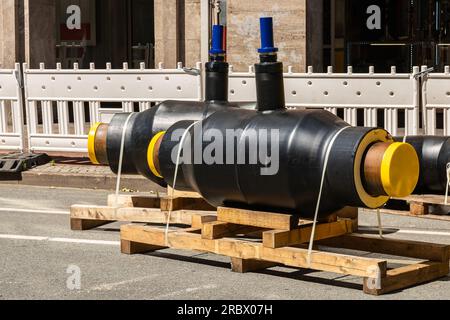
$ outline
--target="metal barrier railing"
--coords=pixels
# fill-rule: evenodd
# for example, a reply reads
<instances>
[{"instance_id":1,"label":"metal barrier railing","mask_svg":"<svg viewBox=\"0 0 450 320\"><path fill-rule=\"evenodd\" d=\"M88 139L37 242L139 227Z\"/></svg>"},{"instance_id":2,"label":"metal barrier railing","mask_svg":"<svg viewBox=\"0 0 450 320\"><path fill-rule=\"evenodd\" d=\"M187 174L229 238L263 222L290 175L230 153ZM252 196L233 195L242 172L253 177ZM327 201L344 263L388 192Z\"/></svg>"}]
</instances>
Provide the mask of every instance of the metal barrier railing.
<instances>
[{"instance_id":1,"label":"metal barrier railing","mask_svg":"<svg viewBox=\"0 0 450 320\"><path fill-rule=\"evenodd\" d=\"M23 151L24 147L24 130L23 107L21 81L21 76L20 65L16 63L15 69L5 70L0 70L0 151Z\"/></svg>"},{"instance_id":2,"label":"metal barrier railing","mask_svg":"<svg viewBox=\"0 0 450 320\"><path fill-rule=\"evenodd\" d=\"M328 73L314 73L310 66L307 73L294 73L290 66L289 72L285 74L286 103L289 107L312 108L318 108L327 110L335 114L341 109L345 121L352 125L356 126L360 123L370 127L378 127L379 110L383 110L385 128L394 135L402 134L415 135L419 133L420 82L413 76L420 71L418 67L414 68L413 74L403 74L397 73L393 66L390 74L375 73L372 67L367 74L354 74L350 66L347 73L333 73L332 67L328 68ZM248 73L230 73L230 99L235 102L256 100L255 82L253 69L251 66ZM404 111L404 121L399 121L399 110ZM364 119L358 119L358 110L362 110L361 115ZM400 123L404 123L402 132L400 132Z\"/></svg>"},{"instance_id":3,"label":"metal barrier railing","mask_svg":"<svg viewBox=\"0 0 450 320\"><path fill-rule=\"evenodd\" d=\"M59 64L56 69L46 69L42 63L39 70L33 70L24 65L25 94L29 128L29 145L31 151L60 152L87 152L87 135L90 126L97 122L109 122L113 114L120 112L142 111L151 108L152 104L171 99L178 100L198 101L202 100L202 80L200 71L196 73L188 72L179 63L176 69L165 69L161 63L158 69L146 69L143 63L140 69L128 69L126 62L121 70L113 69L109 63L106 69L98 69L92 64L89 70L79 69L76 63L74 69L62 69ZM202 68L198 63L197 68Z\"/></svg>"},{"instance_id":4,"label":"metal barrier railing","mask_svg":"<svg viewBox=\"0 0 450 320\"><path fill-rule=\"evenodd\" d=\"M424 117L424 127L426 135L443 135L450 136L450 67L446 65L444 73L430 73L424 74L422 84L422 109ZM442 116L442 132L439 132L438 120L438 116ZM427 70L427 66L422 66L423 71Z\"/></svg>"}]
</instances>

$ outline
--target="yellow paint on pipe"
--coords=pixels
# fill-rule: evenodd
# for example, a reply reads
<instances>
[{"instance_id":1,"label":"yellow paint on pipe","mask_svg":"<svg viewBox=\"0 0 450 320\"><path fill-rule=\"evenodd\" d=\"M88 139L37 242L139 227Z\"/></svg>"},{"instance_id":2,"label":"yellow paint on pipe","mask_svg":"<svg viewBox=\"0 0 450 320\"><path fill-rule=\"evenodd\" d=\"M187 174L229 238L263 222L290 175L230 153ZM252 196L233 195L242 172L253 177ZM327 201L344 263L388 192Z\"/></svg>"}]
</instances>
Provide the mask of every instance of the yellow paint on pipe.
<instances>
[{"instance_id":1,"label":"yellow paint on pipe","mask_svg":"<svg viewBox=\"0 0 450 320\"><path fill-rule=\"evenodd\" d=\"M148 148L147 157L148 165L151 172L157 177L162 179L163 178L156 168L154 161L154 153L155 147L160 138L165 135L166 132L160 132L154 136L151 141Z\"/></svg>"}]
</instances>

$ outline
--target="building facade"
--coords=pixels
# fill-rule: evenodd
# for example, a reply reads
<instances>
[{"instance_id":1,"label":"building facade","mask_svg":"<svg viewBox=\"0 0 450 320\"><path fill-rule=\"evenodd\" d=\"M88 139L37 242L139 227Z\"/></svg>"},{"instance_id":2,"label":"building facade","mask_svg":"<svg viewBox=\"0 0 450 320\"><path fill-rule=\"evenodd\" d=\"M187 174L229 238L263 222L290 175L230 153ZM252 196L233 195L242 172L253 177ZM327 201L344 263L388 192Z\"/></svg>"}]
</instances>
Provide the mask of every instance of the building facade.
<instances>
[{"instance_id":1,"label":"building facade","mask_svg":"<svg viewBox=\"0 0 450 320\"><path fill-rule=\"evenodd\" d=\"M159 61L172 68L179 61L188 66L194 66L195 62L207 59L208 35L210 25L219 21L227 26L226 41L229 61L237 71L245 71L257 58L256 49L259 44L258 17L263 16L274 16L276 44L280 49L280 59L298 71L304 71L308 65L313 65L316 71L324 71L328 65L334 66L336 71L345 71L347 65L353 65L355 72L366 71L372 64L377 72L389 71L391 65L395 65L400 72L409 72L413 65L429 65L440 71L450 60L450 0L261 0L255 1L225 0L1 0L0 5L0 68L11 68L15 62L26 62L35 69L41 61L52 67L58 61L65 67L72 67L76 61L81 68L88 68L91 61L101 68L109 61L115 69L121 66L123 62L128 62L131 67L136 67L142 62L153 68Z\"/></svg>"}]
</instances>

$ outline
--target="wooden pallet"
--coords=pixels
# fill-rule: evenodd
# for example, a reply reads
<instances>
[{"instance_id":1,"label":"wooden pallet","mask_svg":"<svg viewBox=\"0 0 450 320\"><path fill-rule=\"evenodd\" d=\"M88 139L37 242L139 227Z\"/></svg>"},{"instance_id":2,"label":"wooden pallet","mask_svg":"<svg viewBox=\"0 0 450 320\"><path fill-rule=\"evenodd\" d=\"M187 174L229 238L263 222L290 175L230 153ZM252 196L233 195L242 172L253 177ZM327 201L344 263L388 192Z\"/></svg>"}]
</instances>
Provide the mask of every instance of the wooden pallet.
<instances>
[{"instance_id":1,"label":"wooden pallet","mask_svg":"<svg viewBox=\"0 0 450 320\"><path fill-rule=\"evenodd\" d=\"M445 205L445 196L439 195L413 195L406 198L396 198L392 199L397 203L403 204L406 210L401 210L388 207L381 210L382 213L389 214L405 216L410 216L429 219L445 221L450 221L450 216L448 213L448 209L450 207ZM435 207L435 211L443 214L432 214L431 207Z\"/></svg>"},{"instance_id":2,"label":"wooden pallet","mask_svg":"<svg viewBox=\"0 0 450 320\"><path fill-rule=\"evenodd\" d=\"M185 229L171 229L167 234L164 228L146 225L129 224L121 227L121 249L123 254L135 254L169 248L200 251L231 257L232 271L244 273L281 265L362 277L364 293L379 295L427 282L446 276L449 272L449 246L443 245L400 240L376 238L353 233L354 220L338 218L343 212L334 215L318 224L314 237L321 248L326 245L327 251L315 248L308 264L308 251L305 245L309 242L312 230L312 221L299 219L290 215L226 208L217 208L217 221L203 222L201 227L191 226ZM388 259L368 258L360 254L349 254L335 253L336 249L346 249L391 255L417 259L419 261L401 260L402 266L392 269L388 269ZM345 210L349 216L355 216L357 209L350 208Z\"/></svg>"},{"instance_id":3,"label":"wooden pallet","mask_svg":"<svg viewBox=\"0 0 450 320\"><path fill-rule=\"evenodd\" d=\"M175 224L190 225L215 220L215 208L210 205L203 199L195 195L177 195L171 197L164 195L145 196L137 195L121 195L116 199L115 195L108 196L108 206L77 205L71 206L70 219L71 229L75 231L89 230L103 225L118 221L123 222L133 222L156 223L166 224L170 211L170 223Z\"/></svg>"}]
</instances>

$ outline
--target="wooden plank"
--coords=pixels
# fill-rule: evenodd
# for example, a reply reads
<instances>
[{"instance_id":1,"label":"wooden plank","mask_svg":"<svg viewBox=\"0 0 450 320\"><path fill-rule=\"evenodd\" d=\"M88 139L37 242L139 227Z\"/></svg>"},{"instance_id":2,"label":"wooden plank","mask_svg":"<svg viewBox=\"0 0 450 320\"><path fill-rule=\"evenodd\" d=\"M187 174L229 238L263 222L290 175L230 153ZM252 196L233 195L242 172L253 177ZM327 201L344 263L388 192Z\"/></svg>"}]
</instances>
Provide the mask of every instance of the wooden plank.
<instances>
[{"instance_id":1,"label":"wooden plank","mask_svg":"<svg viewBox=\"0 0 450 320\"><path fill-rule=\"evenodd\" d=\"M337 248L343 248L368 252L379 253L412 258L443 262L448 261L450 246L446 245L430 243L405 240L389 239L385 237L382 239L378 237L356 234L353 234L331 239L319 241L318 244L324 245Z\"/></svg>"},{"instance_id":2,"label":"wooden plank","mask_svg":"<svg viewBox=\"0 0 450 320\"><path fill-rule=\"evenodd\" d=\"M215 222L204 223L201 228L202 228L202 239L208 239L212 240L227 237L233 236L239 234L247 234L256 232L262 230L261 228L238 225L228 223L219 221L213 221Z\"/></svg>"},{"instance_id":3,"label":"wooden plank","mask_svg":"<svg viewBox=\"0 0 450 320\"><path fill-rule=\"evenodd\" d=\"M130 207L153 208L160 208L160 198L156 194L147 196L141 195L125 195L121 194L117 199L117 207ZM116 205L116 197L115 193L108 196L108 206L113 207Z\"/></svg>"},{"instance_id":4,"label":"wooden plank","mask_svg":"<svg viewBox=\"0 0 450 320\"><path fill-rule=\"evenodd\" d=\"M449 271L449 266L448 261L443 263L437 262L426 262L418 264L410 265L388 271L386 277L381 278L381 285L377 288L373 288L369 284L371 279L364 279L364 292L368 294L377 295L385 294L391 292L428 282L448 275Z\"/></svg>"},{"instance_id":5,"label":"wooden plank","mask_svg":"<svg viewBox=\"0 0 450 320\"><path fill-rule=\"evenodd\" d=\"M165 249L164 247L160 247L141 243L129 241L127 240L121 240L121 253L130 255L151 252L160 250Z\"/></svg>"},{"instance_id":6,"label":"wooden plank","mask_svg":"<svg viewBox=\"0 0 450 320\"><path fill-rule=\"evenodd\" d=\"M258 260L249 259L231 258L231 268L233 272L240 273L245 273L258 271L277 266L278 264L270 262Z\"/></svg>"},{"instance_id":7,"label":"wooden plank","mask_svg":"<svg viewBox=\"0 0 450 320\"><path fill-rule=\"evenodd\" d=\"M367 276L369 270L375 269L380 270L380 274L385 274L387 269L387 264L385 260L377 259L372 259L348 255L339 254L330 252L313 251L311 257L311 263L308 263L308 249L286 247L276 249L261 247L262 254L261 252L260 258L263 260L276 262L288 266L303 268L356 276Z\"/></svg>"},{"instance_id":8,"label":"wooden plank","mask_svg":"<svg viewBox=\"0 0 450 320\"><path fill-rule=\"evenodd\" d=\"M214 211L215 207L212 206L208 203L202 198L195 198L177 197L179 198L162 197L160 200L161 210L164 211L190 210L210 211Z\"/></svg>"},{"instance_id":9,"label":"wooden plank","mask_svg":"<svg viewBox=\"0 0 450 320\"><path fill-rule=\"evenodd\" d=\"M142 222L162 224L166 223L169 216L169 212L164 212L159 209L147 208L136 208L132 207L116 208L104 206L75 205L71 207L71 218L104 221ZM187 225L191 226L193 222L196 222L198 228L201 223L214 220L216 217L213 213L209 212L200 213L196 211L184 210L170 212L170 224L176 224Z\"/></svg>"},{"instance_id":10,"label":"wooden plank","mask_svg":"<svg viewBox=\"0 0 450 320\"><path fill-rule=\"evenodd\" d=\"M271 230L263 233L263 243L265 247L272 248L277 248L295 245L309 242L311 237L312 230L313 226L308 226L298 229L289 231L277 230ZM341 220L337 222L316 225L315 236L315 241L344 235L352 232L353 224L351 220Z\"/></svg>"},{"instance_id":11,"label":"wooden plank","mask_svg":"<svg viewBox=\"0 0 450 320\"><path fill-rule=\"evenodd\" d=\"M108 224L114 222L112 221L105 221L91 220L83 219L71 218L70 221L71 230L74 231L82 231L89 230Z\"/></svg>"},{"instance_id":12,"label":"wooden plank","mask_svg":"<svg viewBox=\"0 0 450 320\"><path fill-rule=\"evenodd\" d=\"M230 257L245 259L262 260L294 267L307 268L341 274L346 274L364 277L368 275L368 270L379 269L382 276L386 275L387 264L385 260L365 258L334 253L326 252L313 251L311 257L311 264L308 263L308 250L299 248L292 248L288 247L276 249L268 248L263 247L262 243L226 238L215 240L202 239L201 234L195 234L178 231L173 231L168 234L168 245L175 249L194 250L219 254ZM146 226L129 225L121 227L121 239L159 246L166 246L165 230L161 228L157 228Z\"/></svg>"},{"instance_id":13,"label":"wooden plank","mask_svg":"<svg viewBox=\"0 0 450 320\"><path fill-rule=\"evenodd\" d=\"M299 226L299 218L292 215L257 211L230 208L220 207L217 210L218 221L232 223L230 224L243 225L264 228L268 229L291 230Z\"/></svg>"},{"instance_id":14,"label":"wooden plank","mask_svg":"<svg viewBox=\"0 0 450 320\"><path fill-rule=\"evenodd\" d=\"M426 204L445 205L445 196L441 195L432 195L426 194L428 195L413 195L403 198L393 198L396 200L403 200L409 202L421 203Z\"/></svg>"},{"instance_id":15,"label":"wooden plank","mask_svg":"<svg viewBox=\"0 0 450 320\"><path fill-rule=\"evenodd\" d=\"M450 215L444 215L428 214L426 215L418 215L413 217L417 218L428 219L442 221L450 221ZM382 208L381 213L386 214L404 216L410 217L412 216L410 212L411 211L406 211L387 209L383 209ZM371 210L365 210L365 212L374 212Z\"/></svg>"},{"instance_id":16,"label":"wooden plank","mask_svg":"<svg viewBox=\"0 0 450 320\"><path fill-rule=\"evenodd\" d=\"M194 250L210 252L215 252L215 243L202 239L200 234L186 232L182 232L182 236L177 236L181 233L171 230L168 234L168 243L166 243L166 238L165 229L147 226L131 225L121 226L121 239L128 240L134 242L149 244L157 246L167 246L168 244L172 248L188 250Z\"/></svg>"}]
</instances>

